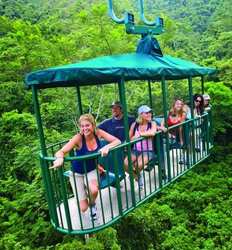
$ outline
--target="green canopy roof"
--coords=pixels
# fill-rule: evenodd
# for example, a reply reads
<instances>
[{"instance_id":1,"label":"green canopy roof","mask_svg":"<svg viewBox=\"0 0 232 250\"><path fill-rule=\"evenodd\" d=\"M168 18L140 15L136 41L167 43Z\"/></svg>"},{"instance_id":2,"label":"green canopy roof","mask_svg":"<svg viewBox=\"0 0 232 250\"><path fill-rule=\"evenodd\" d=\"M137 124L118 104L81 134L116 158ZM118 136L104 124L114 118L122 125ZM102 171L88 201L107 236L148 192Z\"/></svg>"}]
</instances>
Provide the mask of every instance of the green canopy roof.
<instances>
[{"instance_id":1,"label":"green canopy roof","mask_svg":"<svg viewBox=\"0 0 232 250\"><path fill-rule=\"evenodd\" d=\"M126 80L159 80L163 77L168 80L183 79L191 76L193 77L211 74L215 73L215 69L211 68L202 67L192 62L173 57L168 55L162 56L157 56L139 53L132 53L130 54L126 54L100 57L88 60L73 64L70 64L38 71L28 74L25 81L27 86L35 85L39 88L60 87L82 85L92 85L117 82L123 77Z\"/></svg>"}]
</instances>

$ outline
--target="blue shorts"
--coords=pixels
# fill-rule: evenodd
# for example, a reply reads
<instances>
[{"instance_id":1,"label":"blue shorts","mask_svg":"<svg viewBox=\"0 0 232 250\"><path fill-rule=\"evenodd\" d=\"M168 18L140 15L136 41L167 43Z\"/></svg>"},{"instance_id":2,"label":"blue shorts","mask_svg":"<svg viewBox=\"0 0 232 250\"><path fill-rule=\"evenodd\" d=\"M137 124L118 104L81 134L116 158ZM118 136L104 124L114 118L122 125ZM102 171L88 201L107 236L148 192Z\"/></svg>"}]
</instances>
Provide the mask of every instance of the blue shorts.
<instances>
[{"instance_id":1,"label":"blue shorts","mask_svg":"<svg viewBox=\"0 0 232 250\"><path fill-rule=\"evenodd\" d=\"M155 158L155 153L152 151L140 151L133 149L132 149L131 153L137 157L141 156L142 155L144 156L142 157L147 156L150 161L151 159Z\"/></svg>"}]
</instances>

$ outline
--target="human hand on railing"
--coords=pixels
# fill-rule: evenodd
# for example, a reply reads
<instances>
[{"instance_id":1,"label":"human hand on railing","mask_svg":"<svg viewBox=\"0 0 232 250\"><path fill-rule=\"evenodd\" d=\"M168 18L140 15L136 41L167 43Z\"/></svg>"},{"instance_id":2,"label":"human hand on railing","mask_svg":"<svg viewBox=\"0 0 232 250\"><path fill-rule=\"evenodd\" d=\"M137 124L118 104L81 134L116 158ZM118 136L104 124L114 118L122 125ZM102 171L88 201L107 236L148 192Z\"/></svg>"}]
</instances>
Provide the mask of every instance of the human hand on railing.
<instances>
[{"instance_id":1,"label":"human hand on railing","mask_svg":"<svg viewBox=\"0 0 232 250\"><path fill-rule=\"evenodd\" d=\"M54 169L58 168L62 166L64 162L64 158L62 157L57 157L55 161L53 161L53 165L48 169Z\"/></svg>"},{"instance_id":2,"label":"human hand on railing","mask_svg":"<svg viewBox=\"0 0 232 250\"><path fill-rule=\"evenodd\" d=\"M106 172L106 171L103 166L99 165L98 166L98 170L100 174L100 175Z\"/></svg>"},{"instance_id":3,"label":"human hand on railing","mask_svg":"<svg viewBox=\"0 0 232 250\"><path fill-rule=\"evenodd\" d=\"M165 133L165 131L166 133L168 129L164 126L163 127L162 125L158 127L158 131L159 130Z\"/></svg>"},{"instance_id":4,"label":"human hand on railing","mask_svg":"<svg viewBox=\"0 0 232 250\"><path fill-rule=\"evenodd\" d=\"M106 156L107 155L108 155L109 150L108 146L104 146L106 147L102 147L99 151L100 152L102 157Z\"/></svg>"}]
</instances>

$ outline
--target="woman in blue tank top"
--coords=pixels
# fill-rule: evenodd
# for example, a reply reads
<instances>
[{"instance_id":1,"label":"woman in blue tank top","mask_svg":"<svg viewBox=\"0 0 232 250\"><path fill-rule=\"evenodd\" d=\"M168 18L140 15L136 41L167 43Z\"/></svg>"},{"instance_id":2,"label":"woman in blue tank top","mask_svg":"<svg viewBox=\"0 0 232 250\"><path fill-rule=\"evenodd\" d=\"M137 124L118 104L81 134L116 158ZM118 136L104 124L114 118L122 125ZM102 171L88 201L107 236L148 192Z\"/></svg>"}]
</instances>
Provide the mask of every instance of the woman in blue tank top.
<instances>
[{"instance_id":1,"label":"woman in blue tank top","mask_svg":"<svg viewBox=\"0 0 232 250\"><path fill-rule=\"evenodd\" d=\"M80 129L80 133L77 134L55 154L56 158L53 164L52 168L56 168L62 166L64 162L64 158L65 154L72 150L73 148L77 148L76 153L77 156L82 156L95 153L100 152L102 156L106 156L111 148L119 144L120 144L120 140L104 131L96 128L96 124L94 119L91 114L85 114L80 116L79 121ZM95 201L97 197L98 193L97 168L96 158L80 161L76 161L73 165L73 170L75 173L76 182L81 211L85 212L90 205L91 211L91 216L94 216L96 213ZM110 143L101 148L100 141L101 138L105 140ZM86 190L88 185L88 195Z\"/></svg>"}]
</instances>

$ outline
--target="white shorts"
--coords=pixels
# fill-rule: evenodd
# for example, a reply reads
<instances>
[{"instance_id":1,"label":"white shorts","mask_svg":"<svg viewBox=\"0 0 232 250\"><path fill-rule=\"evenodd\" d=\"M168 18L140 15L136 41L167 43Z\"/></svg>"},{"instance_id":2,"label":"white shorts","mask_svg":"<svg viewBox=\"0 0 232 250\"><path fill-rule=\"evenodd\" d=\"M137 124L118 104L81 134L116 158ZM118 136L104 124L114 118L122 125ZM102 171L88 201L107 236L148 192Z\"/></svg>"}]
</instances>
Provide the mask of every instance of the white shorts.
<instances>
[{"instance_id":1,"label":"white shorts","mask_svg":"<svg viewBox=\"0 0 232 250\"><path fill-rule=\"evenodd\" d=\"M97 183L97 171L96 169L87 173L86 177L85 174L81 174L75 173L75 180L74 182L73 174L68 178L70 178L70 182L73 190L74 195L76 196L76 192L77 190L77 194L79 201L84 200L88 198L88 186L94 179ZM76 190L75 187L75 183L76 185ZM88 180L88 185L87 183Z\"/></svg>"}]
</instances>

